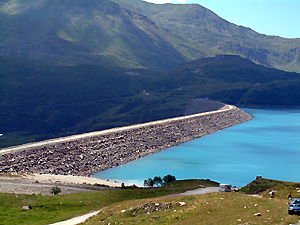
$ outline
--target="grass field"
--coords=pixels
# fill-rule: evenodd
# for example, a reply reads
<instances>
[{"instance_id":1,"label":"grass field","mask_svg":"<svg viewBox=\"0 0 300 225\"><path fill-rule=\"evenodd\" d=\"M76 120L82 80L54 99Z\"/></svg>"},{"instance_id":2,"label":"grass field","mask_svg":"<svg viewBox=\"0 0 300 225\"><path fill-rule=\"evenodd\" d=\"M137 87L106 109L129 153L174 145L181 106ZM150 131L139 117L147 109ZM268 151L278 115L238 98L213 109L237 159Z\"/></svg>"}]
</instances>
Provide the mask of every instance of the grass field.
<instances>
[{"instance_id":1,"label":"grass field","mask_svg":"<svg viewBox=\"0 0 300 225\"><path fill-rule=\"evenodd\" d=\"M157 198L138 200L134 200L117 203L105 209L96 216L85 223L90 225L99 224L229 224L292 224L298 222L300 216L290 216L287 212L288 201L280 199L259 198L232 192L234 193L213 193L204 195L181 197ZM159 206L163 203L172 203L170 208L162 208L160 211ZM149 206L151 202L154 203L152 209L144 205ZM187 203L183 206L179 206L179 202ZM255 214L260 212L261 216L255 216Z\"/></svg>"},{"instance_id":2,"label":"grass field","mask_svg":"<svg viewBox=\"0 0 300 225\"><path fill-rule=\"evenodd\" d=\"M192 189L196 189L200 184L206 186L217 186L218 183L207 180L188 180L172 182L160 188L145 189L141 188L132 188L90 192L83 192L74 194L51 196L34 195L0 194L0 224L48 224L68 219L76 216L85 214L97 210L102 209L104 210L97 215L84 223L89 225L100 224L293 224L297 223L300 219L299 215L288 215L287 211L288 205L287 194L291 192L293 197L300 197L300 184L266 179L257 179L245 187L238 193L233 192L227 193L222 192L195 196L183 196L161 197L176 193L181 193ZM33 209L26 211L22 211L21 207L25 205L30 205ZM275 198L271 199L268 192L274 189L276 190ZM254 194L258 194L262 197L254 197L245 193ZM261 216L255 216L255 214L260 212Z\"/></svg>"},{"instance_id":3,"label":"grass field","mask_svg":"<svg viewBox=\"0 0 300 225\"><path fill-rule=\"evenodd\" d=\"M140 199L167 195L176 193L180 193L188 190L197 188L200 184L208 186L216 186L217 183L206 180L187 180L185 181L175 181L161 188L147 189L119 189L104 191L84 192L73 194L52 196L32 195L26 195L8 194L0 193L0 224L9 224L13 225L18 224L48 224L64 220L96 210L103 208L117 202L121 202L125 200ZM22 211L21 207L25 205L30 205L33 209L26 211Z\"/></svg>"},{"instance_id":4,"label":"grass field","mask_svg":"<svg viewBox=\"0 0 300 225\"><path fill-rule=\"evenodd\" d=\"M233 192L229 193L220 192L203 195L182 197L163 197L139 200L131 200L120 203L116 203L106 208L95 217L84 223L89 225L100 224L206 224L266 224L296 224L300 219L298 215L289 216L287 212L288 206L287 194L291 193L293 197L300 197L300 184L260 178L258 178L250 183L237 193ZM275 198L270 198L269 194L270 190L276 190ZM186 205L180 206L180 205L183 201ZM258 212L261 216L255 216Z\"/></svg>"}]
</instances>

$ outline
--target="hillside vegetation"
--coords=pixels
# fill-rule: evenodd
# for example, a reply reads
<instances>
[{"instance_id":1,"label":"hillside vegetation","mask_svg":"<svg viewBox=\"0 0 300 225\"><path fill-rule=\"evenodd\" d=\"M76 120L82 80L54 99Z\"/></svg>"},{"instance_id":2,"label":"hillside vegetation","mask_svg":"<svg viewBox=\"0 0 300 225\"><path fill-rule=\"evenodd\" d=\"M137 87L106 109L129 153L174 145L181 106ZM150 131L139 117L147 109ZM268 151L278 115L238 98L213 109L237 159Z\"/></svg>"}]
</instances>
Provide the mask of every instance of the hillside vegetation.
<instances>
[{"instance_id":1,"label":"hillside vegetation","mask_svg":"<svg viewBox=\"0 0 300 225\"><path fill-rule=\"evenodd\" d=\"M87 63L91 64L117 66L136 68L152 68L158 70L173 68L180 63L185 61L185 58L160 34L160 30L153 21L142 15L127 10L108 0L91 0L87 1L77 0L30 0L26 1L4 0L0 5L0 34L1 38L0 47L0 55L15 56L31 60L41 61L60 62L72 64L82 64Z\"/></svg>"},{"instance_id":2,"label":"hillside vegetation","mask_svg":"<svg viewBox=\"0 0 300 225\"><path fill-rule=\"evenodd\" d=\"M242 58L238 56L220 55L216 57L198 59L184 64L165 74L159 79L160 88L169 89L181 87L185 96L208 98L234 105L250 107L295 107L300 106L299 96L300 74L294 73L290 73L258 65L247 59Z\"/></svg>"}]
</instances>

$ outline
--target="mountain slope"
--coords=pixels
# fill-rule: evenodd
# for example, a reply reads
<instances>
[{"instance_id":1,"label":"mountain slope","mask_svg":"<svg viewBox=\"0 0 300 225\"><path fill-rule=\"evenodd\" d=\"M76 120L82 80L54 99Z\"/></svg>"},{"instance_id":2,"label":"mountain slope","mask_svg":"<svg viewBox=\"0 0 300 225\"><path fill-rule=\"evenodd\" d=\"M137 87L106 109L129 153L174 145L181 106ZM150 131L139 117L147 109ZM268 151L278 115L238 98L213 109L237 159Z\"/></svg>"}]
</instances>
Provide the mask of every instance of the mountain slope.
<instances>
[{"instance_id":1,"label":"mountain slope","mask_svg":"<svg viewBox=\"0 0 300 225\"><path fill-rule=\"evenodd\" d=\"M145 70L127 70L123 68L108 68L92 65L67 66L58 64L28 61L18 58L0 56L0 133L5 135L0 140L0 147L18 144L91 131L139 123L181 115L183 110L171 102L167 104L163 98L157 99L143 99L147 95L143 92L148 86L150 81L154 81L161 74Z\"/></svg>"},{"instance_id":2,"label":"mountain slope","mask_svg":"<svg viewBox=\"0 0 300 225\"><path fill-rule=\"evenodd\" d=\"M152 19L158 26L167 30L171 33L180 37L186 41L184 46L178 45L178 41L170 38L169 40L177 50L187 57L193 59L203 57L202 52L206 52L206 56L214 56L217 54L238 54L266 66L291 71L300 71L300 39L287 39L279 37L260 34L250 29L230 23L221 18L211 11L197 4L168 4L160 5L144 2L140 0L113 0L123 6L142 14ZM194 49L201 50L200 54Z\"/></svg>"},{"instance_id":3,"label":"mountain slope","mask_svg":"<svg viewBox=\"0 0 300 225\"><path fill-rule=\"evenodd\" d=\"M248 28L237 26L224 20L209 10L199 5L193 4L171 4L157 5L137 0L91 0L87 1L79 0L3 0L0 4L0 55L21 57L25 59L73 64L81 64L85 63L109 66L117 66L131 68L145 68L153 70L166 70L171 69L184 62L198 58L214 56L218 54L237 54L263 65L290 71L300 71L300 39L286 39L278 37L262 35Z\"/></svg>"},{"instance_id":4,"label":"mountain slope","mask_svg":"<svg viewBox=\"0 0 300 225\"><path fill-rule=\"evenodd\" d=\"M166 92L171 93L176 96L177 100L185 98L206 98L240 106L273 107L300 107L300 74L296 73L286 72L258 65L247 59L237 56L221 55L214 57L198 59L184 64L165 74L155 81L160 84L159 88L154 85L151 87L155 87L149 92L158 92L162 89Z\"/></svg>"},{"instance_id":5,"label":"mountain slope","mask_svg":"<svg viewBox=\"0 0 300 225\"><path fill-rule=\"evenodd\" d=\"M91 0L87 1L77 0L30 0L26 1L14 0L5 0L0 6L0 22L1 26L0 33L1 38L0 47L0 54L3 55L20 57L32 60L49 61L76 64L88 63L127 67L141 67L153 68L159 70L172 68L185 60L183 56L175 50L171 44L160 34L160 30L153 21L144 16L122 8L119 5L107 0Z\"/></svg>"}]
</instances>

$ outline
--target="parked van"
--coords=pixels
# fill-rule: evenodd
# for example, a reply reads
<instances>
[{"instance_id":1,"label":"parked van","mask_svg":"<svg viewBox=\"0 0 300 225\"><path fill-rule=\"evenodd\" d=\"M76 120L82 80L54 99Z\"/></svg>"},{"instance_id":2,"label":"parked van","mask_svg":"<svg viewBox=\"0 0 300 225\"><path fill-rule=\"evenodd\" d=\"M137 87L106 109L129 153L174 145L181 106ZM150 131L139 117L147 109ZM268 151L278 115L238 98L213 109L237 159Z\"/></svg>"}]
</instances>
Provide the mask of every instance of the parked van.
<instances>
[{"instance_id":1,"label":"parked van","mask_svg":"<svg viewBox=\"0 0 300 225\"><path fill-rule=\"evenodd\" d=\"M228 184L220 184L219 187L219 191L224 192L231 192L232 185Z\"/></svg>"}]
</instances>

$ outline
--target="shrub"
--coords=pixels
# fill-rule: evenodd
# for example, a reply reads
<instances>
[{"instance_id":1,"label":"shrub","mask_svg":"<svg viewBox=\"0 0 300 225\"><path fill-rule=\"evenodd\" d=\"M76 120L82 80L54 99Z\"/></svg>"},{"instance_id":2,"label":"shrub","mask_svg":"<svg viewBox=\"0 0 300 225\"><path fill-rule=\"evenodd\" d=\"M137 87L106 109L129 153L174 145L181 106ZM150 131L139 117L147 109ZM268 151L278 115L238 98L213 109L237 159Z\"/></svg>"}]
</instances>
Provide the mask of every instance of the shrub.
<instances>
[{"instance_id":1,"label":"shrub","mask_svg":"<svg viewBox=\"0 0 300 225\"><path fill-rule=\"evenodd\" d=\"M126 188L124 183L121 184L121 189L126 189Z\"/></svg>"},{"instance_id":2,"label":"shrub","mask_svg":"<svg viewBox=\"0 0 300 225\"><path fill-rule=\"evenodd\" d=\"M109 187L109 185L102 184L94 183L93 186L102 187Z\"/></svg>"},{"instance_id":3,"label":"shrub","mask_svg":"<svg viewBox=\"0 0 300 225\"><path fill-rule=\"evenodd\" d=\"M51 189L50 193L54 195L58 195L61 191L61 189L59 187L55 186L54 185Z\"/></svg>"},{"instance_id":4,"label":"shrub","mask_svg":"<svg viewBox=\"0 0 300 225\"><path fill-rule=\"evenodd\" d=\"M164 175L163 180L164 184L171 182L176 180L176 177L172 175L169 174L165 176Z\"/></svg>"},{"instance_id":5,"label":"shrub","mask_svg":"<svg viewBox=\"0 0 300 225\"><path fill-rule=\"evenodd\" d=\"M152 178L148 178L148 180L144 180L144 186L147 187L153 187L154 185L154 180Z\"/></svg>"},{"instance_id":6,"label":"shrub","mask_svg":"<svg viewBox=\"0 0 300 225\"><path fill-rule=\"evenodd\" d=\"M159 176L155 176L153 179L153 181L154 185L158 187L162 186L163 182L162 178Z\"/></svg>"}]
</instances>

